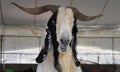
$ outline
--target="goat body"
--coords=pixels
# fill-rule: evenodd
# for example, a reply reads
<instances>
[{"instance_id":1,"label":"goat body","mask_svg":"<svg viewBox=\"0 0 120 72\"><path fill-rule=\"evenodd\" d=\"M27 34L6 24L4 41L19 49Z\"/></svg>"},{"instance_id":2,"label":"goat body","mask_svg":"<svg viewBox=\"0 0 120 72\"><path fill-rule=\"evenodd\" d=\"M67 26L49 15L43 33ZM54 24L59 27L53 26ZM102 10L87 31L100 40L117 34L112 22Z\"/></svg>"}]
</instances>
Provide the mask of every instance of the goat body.
<instances>
[{"instance_id":1,"label":"goat body","mask_svg":"<svg viewBox=\"0 0 120 72\"><path fill-rule=\"evenodd\" d=\"M75 65L72 54L72 50L71 49L65 54L59 54L59 61L62 67L62 69L63 71L61 72L82 72L81 68L76 66ZM46 59L43 63L38 63L37 70L36 72L59 72L55 69L54 64L53 52L53 48L52 50L51 48ZM52 46L51 45L51 47L52 47Z\"/></svg>"}]
</instances>

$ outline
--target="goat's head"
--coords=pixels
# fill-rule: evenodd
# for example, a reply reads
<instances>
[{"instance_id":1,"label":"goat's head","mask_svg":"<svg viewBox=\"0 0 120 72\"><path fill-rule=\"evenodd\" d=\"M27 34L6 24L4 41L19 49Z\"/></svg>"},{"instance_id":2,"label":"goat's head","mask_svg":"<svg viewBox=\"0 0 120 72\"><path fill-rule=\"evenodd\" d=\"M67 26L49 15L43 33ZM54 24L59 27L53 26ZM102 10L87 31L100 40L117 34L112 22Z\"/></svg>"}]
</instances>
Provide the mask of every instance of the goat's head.
<instances>
[{"instance_id":1,"label":"goat's head","mask_svg":"<svg viewBox=\"0 0 120 72\"><path fill-rule=\"evenodd\" d=\"M74 26L74 22L76 18L77 19L81 21L89 21L100 17L103 15L91 16L87 16L78 11L76 8L72 7L68 7L64 8L56 5L48 5L40 7L32 8L25 8L15 3L11 3L13 4L21 9L26 12L30 14L35 15L41 14L48 11L52 11L53 13L53 14L57 12L57 16L55 17L57 17L55 23L56 21L56 31L57 41L59 44L59 46L58 51L62 53L66 53L69 49L70 48L69 46L73 36L72 31ZM54 21L53 22L54 24Z\"/></svg>"},{"instance_id":2,"label":"goat's head","mask_svg":"<svg viewBox=\"0 0 120 72\"><path fill-rule=\"evenodd\" d=\"M56 30L57 40L59 44L59 46L58 51L64 53L68 51L70 47L69 48L70 42L72 39L72 31L74 24L74 15L72 9L68 8L66 8L60 7L58 11L56 25Z\"/></svg>"}]
</instances>

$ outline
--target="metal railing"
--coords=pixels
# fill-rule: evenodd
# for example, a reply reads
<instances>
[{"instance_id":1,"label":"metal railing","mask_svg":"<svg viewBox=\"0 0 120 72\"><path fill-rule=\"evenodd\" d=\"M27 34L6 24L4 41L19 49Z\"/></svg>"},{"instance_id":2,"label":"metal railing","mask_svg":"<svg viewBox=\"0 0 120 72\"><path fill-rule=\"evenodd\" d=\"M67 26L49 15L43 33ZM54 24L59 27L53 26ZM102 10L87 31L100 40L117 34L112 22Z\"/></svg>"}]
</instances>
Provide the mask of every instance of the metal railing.
<instances>
[{"instance_id":1,"label":"metal railing","mask_svg":"<svg viewBox=\"0 0 120 72\"><path fill-rule=\"evenodd\" d=\"M95 64L93 63L102 64L120 64L120 54L108 54L110 53L106 54L108 53L102 54L98 53L100 54L94 53L80 53L79 52L78 57L80 60L82 64ZM9 64L13 63L14 64L36 64L35 59L36 58L38 54L32 53L6 53L2 54L2 62L1 63Z\"/></svg>"}]
</instances>

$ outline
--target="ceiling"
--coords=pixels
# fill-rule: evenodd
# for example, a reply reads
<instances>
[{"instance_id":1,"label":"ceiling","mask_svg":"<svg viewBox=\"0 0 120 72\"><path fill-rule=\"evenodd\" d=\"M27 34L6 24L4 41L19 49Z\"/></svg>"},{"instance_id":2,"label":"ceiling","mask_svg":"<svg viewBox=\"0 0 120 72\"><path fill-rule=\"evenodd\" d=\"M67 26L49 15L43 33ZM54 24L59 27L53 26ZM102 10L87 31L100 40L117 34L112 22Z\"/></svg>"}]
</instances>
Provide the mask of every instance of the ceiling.
<instances>
[{"instance_id":1,"label":"ceiling","mask_svg":"<svg viewBox=\"0 0 120 72\"><path fill-rule=\"evenodd\" d=\"M51 12L47 12L43 14L39 15L36 16L36 17L27 13L23 11L11 4L11 2L13 2L17 3L22 6L30 8L28 7L35 7L35 3L37 6L38 7L39 6L51 4L55 5L68 6L70 4L70 0L0 0L1 2L1 16L0 21L2 25L15 26L26 26L30 27L28 26L37 27L44 27L47 23L47 22L52 14ZM96 28L100 27L105 28L112 28L110 29L119 28L120 30L119 26L120 28L120 0L109 0L109 2L106 8L105 9L103 16L99 19L98 23L96 24L97 19L92 21L86 22L77 21L78 27L81 28L85 29L92 28ZM77 8L81 12L89 16L92 16L100 14L105 4L106 0L73 0L72 6ZM38 1L37 2L37 3L34 2Z\"/></svg>"}]
</instances>

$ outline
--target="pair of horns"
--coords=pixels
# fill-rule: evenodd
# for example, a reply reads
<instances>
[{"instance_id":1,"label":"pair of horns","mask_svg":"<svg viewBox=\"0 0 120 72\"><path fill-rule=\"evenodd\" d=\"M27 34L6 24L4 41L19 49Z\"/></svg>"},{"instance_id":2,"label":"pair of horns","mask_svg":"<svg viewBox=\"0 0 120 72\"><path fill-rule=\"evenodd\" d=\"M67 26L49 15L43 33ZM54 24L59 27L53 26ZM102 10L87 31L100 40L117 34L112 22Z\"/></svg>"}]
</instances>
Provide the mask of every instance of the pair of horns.
<instances>
[{"instance_id":1,"label":"pair of horns","mask_svg":"<svg viewBox=\"0 0 120 72\"><path fill-rule=\"evenodd\" d=\"M47 5L39 7L33 8L26 8L19 5L13 2L11 3L16 6L22 10L28 13L33 15L37 15L41 14L45 12L51 11L53 13L57 11L60 6L58 5ZM78 20L83 21L89 21L93 20L102 16L101 14L96 16L87 16L78 11L76 8L72 7L67 7L70 8L73 10L74 15Z\"/></svg>"}]
</instances>

